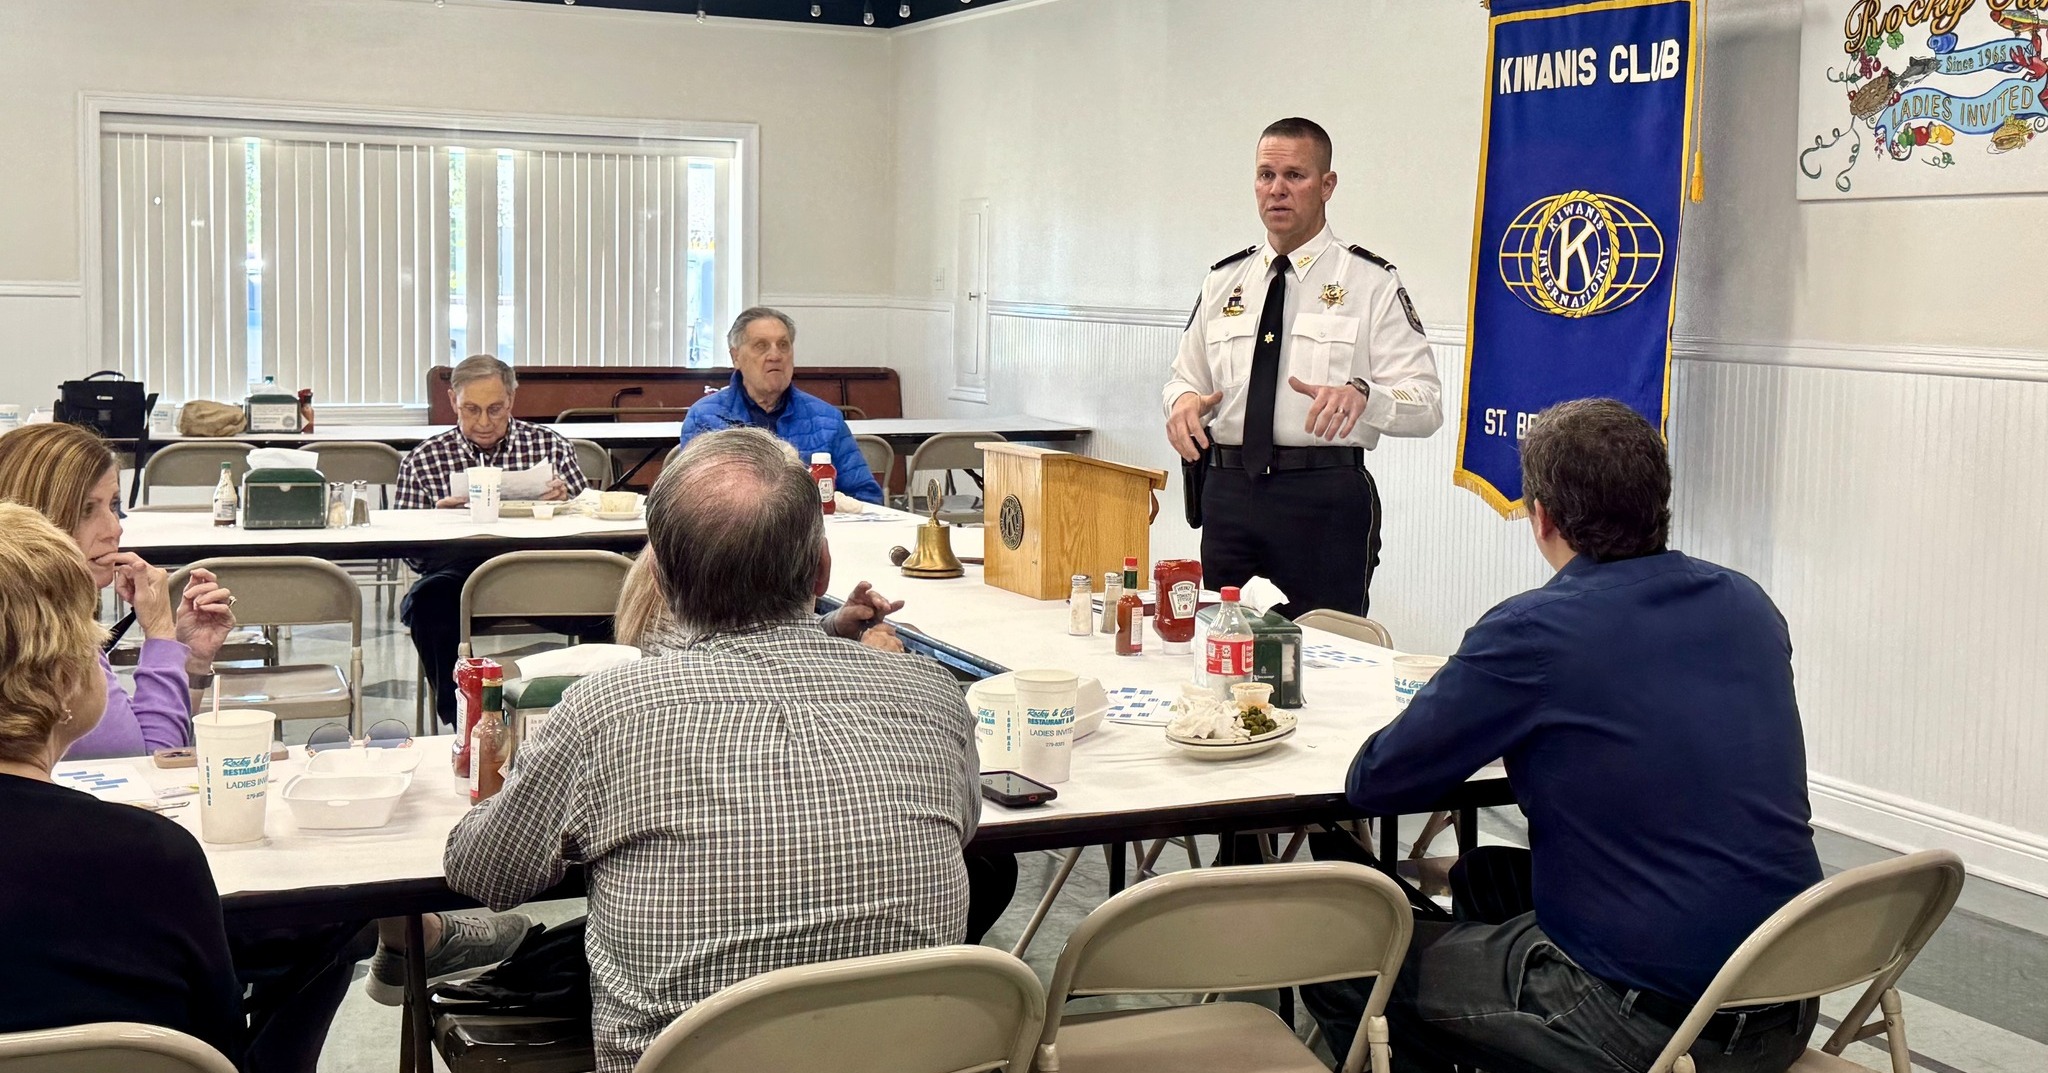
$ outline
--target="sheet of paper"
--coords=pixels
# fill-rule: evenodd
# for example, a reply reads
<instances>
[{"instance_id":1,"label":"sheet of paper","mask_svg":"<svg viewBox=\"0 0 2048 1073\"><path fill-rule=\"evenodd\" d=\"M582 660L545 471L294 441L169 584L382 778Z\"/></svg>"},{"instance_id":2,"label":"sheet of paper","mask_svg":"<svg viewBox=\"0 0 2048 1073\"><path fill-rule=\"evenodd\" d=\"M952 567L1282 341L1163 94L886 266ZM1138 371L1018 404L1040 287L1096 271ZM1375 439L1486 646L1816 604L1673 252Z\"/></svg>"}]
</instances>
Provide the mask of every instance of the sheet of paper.
<instances>
[{"instance_id":1,"label":"sheet of paper","mask_svg":"<svg viewBox=\"0 0 2048 1073\"><path fill-rule=\"evenodd\" d=\"M552 463L542 462L526 470L506 471L501 480L500 501L521 501L541 499L546 493L548 484L555 478ZM468 496L467 470L456 470L450 474L448 497L466 500Z\"/></svg>"},{"instance_id":2,"label":"sheet of paper","mask_svg":"<svg viewBox=\"0 0 2048 1073\"><path fill-rule=\"evenodd\" d=\"M154 805L156 798L151 782L131 763L97 763L88 767L53 773L53 781L88 793L105 801L125 803Z\"/></svg>"}]
</instances>

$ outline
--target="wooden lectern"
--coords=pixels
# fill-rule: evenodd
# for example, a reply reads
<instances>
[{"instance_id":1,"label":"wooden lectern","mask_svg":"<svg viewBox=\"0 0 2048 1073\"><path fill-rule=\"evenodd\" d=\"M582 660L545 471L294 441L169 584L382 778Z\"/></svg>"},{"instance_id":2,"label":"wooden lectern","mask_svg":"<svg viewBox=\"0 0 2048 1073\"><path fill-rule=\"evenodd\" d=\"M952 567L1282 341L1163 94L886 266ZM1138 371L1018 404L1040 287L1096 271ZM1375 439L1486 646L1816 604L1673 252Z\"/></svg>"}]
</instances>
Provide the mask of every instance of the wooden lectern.
<instances>
[{"instance_id":1,"label":"wooden lectern","mask_svg":"<svg viewBox=\"0 0 2048 1073\"><path fill-rule=\"evenodd\" d=\"M1006 442L977 443L985 458L984 572L987 583L1038 599L1064 599L1070 595L1073 575L1086 573L1098 589L1104 574L1122 569L1125 556L1137 556L1142 587L1150 583L1149 525L1156 508L1152 493L1165 487L1166 473L1065 452Z\"/></svg>"}]
</instances>

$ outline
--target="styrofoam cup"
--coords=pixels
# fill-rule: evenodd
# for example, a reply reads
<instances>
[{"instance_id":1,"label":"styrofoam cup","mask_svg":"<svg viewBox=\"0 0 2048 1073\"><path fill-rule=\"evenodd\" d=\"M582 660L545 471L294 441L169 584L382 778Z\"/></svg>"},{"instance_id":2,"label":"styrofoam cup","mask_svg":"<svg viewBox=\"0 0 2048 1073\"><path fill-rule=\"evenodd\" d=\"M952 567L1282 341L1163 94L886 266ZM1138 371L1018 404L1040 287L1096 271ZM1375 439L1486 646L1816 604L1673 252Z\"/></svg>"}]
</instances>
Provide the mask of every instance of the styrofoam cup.
<instances>
[{"instance_id":1,"label":"styrofoam cup","mask_svg":"<svg viewBox=\"0 0 2048 1073\"><path fill-rule=\"evenodd\" d=\"M466 469L468 485L468 505L472 522L483 523L495 523L499 517L503 470L497 467L479 466Z\"/></svg>"},{"instance_id":2,"label":"styrofoam cup","mask_svg":"<svg viewBox=\"0 0 2048 1073\"><path fill-rule=\"evenodd\" d=\"M1047 670L1019 670L1013 674L1017 706L1022 715L1024 733L1018 770L1027 777L1046 784L1066 782L1070 775L1079 677L1072 671Z\"/></svg>"},{"instance_id":3,"label":"styrofoam cup","mask_svg":"<svg viewBox=\"0 0 2048 1073\"><path fill-rule=\"evenodd\" d=\"M276 718L268 711L230 709L199 714L192 719L199 786L199 820L202 840L213 843L239 843L263 839L271 748Z\"/></svg>"},{"instance_id":4,"label":"styrofoam cup","mask_svg":"<svg viewBox=\"0 0 2048 1073\"><path fill-rule=\"evenodd\" d=\"M1396 704L1405 708L1416 695L1447 662L1447 657L1428 655L1400 655L1393 658L1393 681Z\"/></svg>"},{"instance_id":5,"label":"styrofoam cup","mask_svg":"<svg viewBox=\"0 0 2048 1073\"><path fill-rule=\"evenodd\" d=\"M1018 704L1013 682L979 682L971 692L976 721L977 747L981 771L1017 770L1022 753L1023 719Z\"/></svg>"},{"instance_id":6,"label":"styrofoam cup","mask_svg":"<svg viewBox=\"0 0 2048 1073\"><path fill-rule=\"evenodd\" d=\"M0 404L0 432L4 432L20 426L23 422L22 413L22 407L18 404Z\"/></svg>"}]
</instances>

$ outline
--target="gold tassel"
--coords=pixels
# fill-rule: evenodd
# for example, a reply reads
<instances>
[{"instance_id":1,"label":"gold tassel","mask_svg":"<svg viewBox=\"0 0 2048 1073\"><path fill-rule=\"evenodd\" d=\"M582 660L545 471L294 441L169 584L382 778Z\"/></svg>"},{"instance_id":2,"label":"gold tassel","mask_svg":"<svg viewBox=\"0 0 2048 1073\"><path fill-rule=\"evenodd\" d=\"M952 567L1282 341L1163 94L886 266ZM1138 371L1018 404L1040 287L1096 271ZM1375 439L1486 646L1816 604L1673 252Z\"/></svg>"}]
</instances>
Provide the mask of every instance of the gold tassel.
<instances>
[{"instance_id":1,"label":"gold tassel","mask_svg":"<svg viewBox=\"0 0 2048 1073\"><path fill-rule=\"evenodd\" d=\"M1704 202L1705 193L1704 147L1696 146L1693 153L1689 195L1690 202L1696 204Z\"/></svg>"},{"instance_id":2,"label":"gold tassel","mask_svg":"<svg viewBox=\"0 0 2048 1073\"><path fill-rule=\"evenodd\" d=\"M1692 137L1693 141L1689 194L1689 201L1694 204L1703 203L1705 195L1704 153L1706 105L1705 101L1707 77L1706 56L1708 29L1706 14L1706 0L1695 0L1694 21L1692 103L1694 108Z\"/></svg>"}]
</instances>

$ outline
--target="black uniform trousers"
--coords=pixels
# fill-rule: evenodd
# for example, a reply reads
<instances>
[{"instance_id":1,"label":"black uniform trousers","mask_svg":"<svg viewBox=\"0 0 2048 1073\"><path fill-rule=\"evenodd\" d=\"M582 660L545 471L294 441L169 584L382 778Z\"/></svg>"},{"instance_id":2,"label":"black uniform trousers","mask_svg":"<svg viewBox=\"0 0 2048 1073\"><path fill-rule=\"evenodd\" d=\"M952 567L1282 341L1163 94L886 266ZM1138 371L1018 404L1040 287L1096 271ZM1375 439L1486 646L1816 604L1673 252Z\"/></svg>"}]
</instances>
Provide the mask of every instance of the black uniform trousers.
<instances>
[{"instance_id":1,"label":"black uniform trousers","mask_svg":"<svg viewBox=\"0 0 2048 1073\"><path fill-rule=\"evenodd\" d=\"M1255 575L1269 579L1287 595L1289 601L1274 608L1291 619L1311 609L1330 609L1363 616L1369 611L1369 584L1380 554L1380 501L1372 475L1363 467L1284 470L1253 478L1243 469L1212 466L1204 483L1201 557L1205 588L1236 587Z\"/></svg>"}]
</instances>

